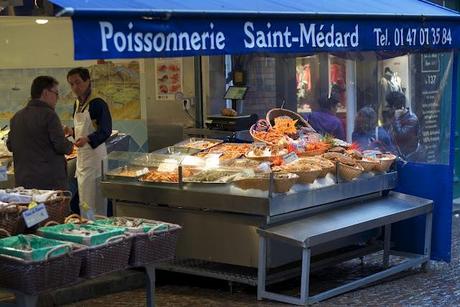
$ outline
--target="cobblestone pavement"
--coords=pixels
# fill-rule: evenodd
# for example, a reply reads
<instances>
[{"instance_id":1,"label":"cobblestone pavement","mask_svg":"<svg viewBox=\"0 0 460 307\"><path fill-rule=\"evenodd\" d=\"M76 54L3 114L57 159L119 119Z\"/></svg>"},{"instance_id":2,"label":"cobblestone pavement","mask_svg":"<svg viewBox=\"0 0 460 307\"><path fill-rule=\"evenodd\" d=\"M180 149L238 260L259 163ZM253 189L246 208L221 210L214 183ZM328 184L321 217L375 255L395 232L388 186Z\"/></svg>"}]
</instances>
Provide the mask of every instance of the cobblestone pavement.
<instances>
[{"instance_id":1,"label":"cobblestone pavement","mask_svg":"<svg viewBox=\"0 0 460 307\"><path fill-rule=\"evenodd\" d=\"M419 269L409 270L375 285L338 296L314 305L322 306L460 306L460 217L453 216L453 231L452 260L450 264L438 262L433 263L430 271L426 274ZM234 286L232 294L226 282L178 274L165 273L158 275L156 294L156 306L285 306L287 305L266 301L258 302L256 298L256 291L255 287L240 285ZM337 281L356 277L382 269L377 261L380 257L365 257L365 265L361 266L359 260L353 260L331 268L314 273L311 279L311 288L313 292L334 286ZM144 288L132 291L127 291L81 302L67 306L77 307L86 306L145 306L145 293ZM296 293L297 289L293 288L287 292ZM289 288L290 284L284 285Z\"/></svg>"}]
</instances>

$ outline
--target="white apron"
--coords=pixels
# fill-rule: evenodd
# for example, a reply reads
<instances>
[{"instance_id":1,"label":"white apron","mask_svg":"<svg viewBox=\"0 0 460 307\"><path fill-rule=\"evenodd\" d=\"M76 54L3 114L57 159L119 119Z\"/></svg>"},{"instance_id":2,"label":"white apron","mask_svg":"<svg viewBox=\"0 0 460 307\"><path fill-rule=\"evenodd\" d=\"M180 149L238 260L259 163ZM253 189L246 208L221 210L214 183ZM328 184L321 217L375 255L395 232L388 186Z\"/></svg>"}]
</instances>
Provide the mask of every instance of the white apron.
<instances>
[{"instance_id":1,"label":"white apron","mask_svg":"<svg viewBox=\"0 0 460 307\"><path fill-rule=\"evenodd\" d=\"M107 201L102 195L100 187L97 178L102 175L101 162L107 154L106 146L104 142L94 149L88 143L77 149L77 163L75 176L78 182L79 202L81 216L88 219L94 219L95 214L106 216L107 212ZM79 108L79 102L77 99L76 111L74 118L75 140L81 137L87 136L95 131L90 115L87 109L89 109L88 104L94 97L90 96L82 109L82 112L78 112Z\"/></svg>"}]
</instances>

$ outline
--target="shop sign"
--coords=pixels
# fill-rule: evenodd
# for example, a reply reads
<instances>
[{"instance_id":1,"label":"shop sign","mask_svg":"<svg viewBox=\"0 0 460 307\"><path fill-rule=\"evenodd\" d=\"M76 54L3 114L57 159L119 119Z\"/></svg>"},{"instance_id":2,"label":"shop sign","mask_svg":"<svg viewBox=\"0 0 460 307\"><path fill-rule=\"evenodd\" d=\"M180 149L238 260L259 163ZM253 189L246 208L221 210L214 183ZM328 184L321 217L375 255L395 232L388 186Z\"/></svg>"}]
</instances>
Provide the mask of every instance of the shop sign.
<instances>
[{"instance_id":1,"label":"shop sign","mask_svg":"<svg viewBox=\"0 0 460 307\"><path fill-rule=\"evenodd\" d=\"M170 57L256 53L299 53L325 51L334 52L347 51L411 51L452 49L459 46L460 25L452 22L421 22L411 21L403 22L382 21L377 23L373 20L326 20L312 19L256 19L252 20L236 19L182 19L178 20L172 19L167 21L139 19L100 19L87 17L73 19L75 59L79 60L86 59Z\"/></svg>"}]
</instances>

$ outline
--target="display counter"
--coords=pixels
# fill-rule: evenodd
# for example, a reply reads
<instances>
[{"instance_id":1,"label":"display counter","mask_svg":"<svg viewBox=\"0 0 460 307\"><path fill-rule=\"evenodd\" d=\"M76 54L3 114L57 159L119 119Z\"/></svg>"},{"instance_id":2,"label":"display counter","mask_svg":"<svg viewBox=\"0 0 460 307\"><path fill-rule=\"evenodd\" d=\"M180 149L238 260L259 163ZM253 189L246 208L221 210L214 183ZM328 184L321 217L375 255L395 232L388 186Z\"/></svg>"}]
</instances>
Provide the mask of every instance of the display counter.
<instances>
[{"instance_id":1,"label":"display counter","mask_svg":"<svg viewBox=\"0 0 460 307\"><path fill-rule=\"evenodd\" d=\"M179 239L177 255L178 259L195 259L256 268L258 259L258 242L256 229L297 219L318 211L327 210L331 206L344 205L368 199L381 198L387 191L396 187L397 175L396 171L380 172L365 172L353 180L346 180L341 177L336 169L323 177L314 179L310 184L296 183L283 193L275 192L276 172L271 172L267 180L271 182L266 190L260 187L242 189L236 177L228 181L208 183L188 182L200 175L190 175L194 169L184 161L196 161L180 153L171 154L163 155L167 150L160 150L161 153L142 154L114 152L110 154L106 162L109 166L101 181L101 188L105 196L112 200L114 208L114 215L152 218L176 223L183 226L184 230ZM269 258L267 263L269 267L276 267L299 259L300 255L296 252L290 253L290 247L278 242L269 243ZM320 246L314 250L313 254L322 253L349 245L366 243L378 235L380 231L371 231ZM174 178L170 175L167 179L177 182L149 182L145 178L154 178L148 174L168 169L167 164L175 162L180 164L173 172L179 172ZM247 177L248 169L238 170L234 167L233 172L240 172ZM274 244L272 250L277 252L270 253L270 244ZM153 177L157 180L164 180L159 177ZM222 170L218 167L212 170ZM210 178L200 176L206 180Z\"/></svg>"}]
</instances>

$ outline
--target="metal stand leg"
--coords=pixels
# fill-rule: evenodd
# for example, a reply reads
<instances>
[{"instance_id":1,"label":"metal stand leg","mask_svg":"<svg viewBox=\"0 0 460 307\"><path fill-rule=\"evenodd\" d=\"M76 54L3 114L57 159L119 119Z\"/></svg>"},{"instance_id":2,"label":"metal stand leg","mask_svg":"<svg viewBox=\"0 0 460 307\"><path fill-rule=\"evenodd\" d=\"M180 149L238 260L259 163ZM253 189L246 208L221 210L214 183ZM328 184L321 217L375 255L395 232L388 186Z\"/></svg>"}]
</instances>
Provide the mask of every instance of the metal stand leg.
<instances>
[{"instance_id":1,"label":"metal stand leg","mask_svg":"<svg viewBox=\"0 0 460 307\"><path fill-rule=\"evenodd\" d=\"M391 224L384 226L384 248L383 261L383 265L386 269L387 268L389 267L390 249L391 229Z\"/></svg>"},{"instance_id":2,"label":"metal stand leg","mask_svg":"<svg viewBox=\"0 0 460 307\"><path fill-rule=\"evenodd\" d=\"M428 256L427 257L427 261L426 262L422 264L422 270L426 272L428 272L430 268L430 264L431 246L432 226L432 214L431 212L426 215L425 236L424 251L424 255Z\"/></svg>"},{"instance_id":3,"label":"metal stand leg","mask_svg":"<svg viewBox=\"0 0 460 307\"><path fill-rule=\"evenodd\" d=\"M15 293L16 300L16 304L17 306L32 307L36 307L38 302L38 296L22 294Z\"/></svg>"},{"instance_id":4,"label":"metal stand leg","mask_svg":"<svg viewBox=\"0 0 460 307\"><path fill-rule=\"evenodd\" d=\"M265 290L266 280L266 240L263 236L259 236L259 249L258 270L258 275L257 294L257 298L258 300L262 300L262 294Z\"/></svg>"},{"instance_id":5,"label":"metal stand leg","mask_svg":"<svg viewBox=\"0 0 460 307\"><path fill-rule=\"evenodd\" d=\"M302 253L302 268L301 279L300 298L300 302L305 305L307 303L309 295L309 284L310 266L310 262L311 250L308 248L303 248Z\"/></svg>"},{"instance_id":6,"label":"metal stand leg","mask_svg":"<svg viewBox=\"0 0 460 307\"><path fill-rule=\"evenodd\" d=\"M145 268L147 276L146 290L147 296L147 306L150 307L154 307L155 305L154 297L155 293L155 269L154 265L149 265L145 267Z\"/></svg>"}]
</instances>

